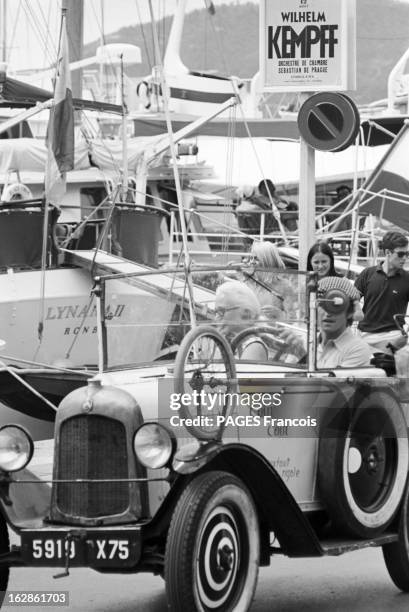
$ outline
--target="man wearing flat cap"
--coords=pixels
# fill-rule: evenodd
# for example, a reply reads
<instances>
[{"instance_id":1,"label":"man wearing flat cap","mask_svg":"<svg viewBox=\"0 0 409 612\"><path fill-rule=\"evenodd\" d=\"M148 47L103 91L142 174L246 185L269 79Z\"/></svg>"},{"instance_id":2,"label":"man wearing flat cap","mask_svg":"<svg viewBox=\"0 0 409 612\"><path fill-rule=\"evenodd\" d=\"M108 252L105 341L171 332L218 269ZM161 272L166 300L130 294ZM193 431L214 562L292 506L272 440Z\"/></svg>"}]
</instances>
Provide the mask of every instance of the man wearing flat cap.
<instances>
[{"instance_id":1,"label":"man wearing flat cap","mask_svg":"<svg viewBox=\"0 0 409 612\"><path fill-rule=\"evenodd\" d=\"M355 286L364 298L363 312L364 316L358 327L364 340L376 351L393 353L406 344L407 339L397 327L393 316L397 314L406 315L409 299L409 273L404 269L404 265L409 255L407 237L400 232L390 231L384 235L381 245L385 253L385 260L376 266L372 266L364 269L355 281Z\"/></svg>"},{"instance_id":2,"label":"man wearing flat cap","mask_svg":"<svg viewBox=\"0 0 409 612\"><path fill-rule=\"evenodd\" d=\"M317 348L317 367L322 369L362 367L369 366L372 355L372 351L366 342L352 333L351 326L354 314L354 303L359 294L351 282L344 278L336 277L326 277L318 283L318 296L319 300L318 313L319 340ZM306 352L303 340L293 332L287 329L280 333L281 338L287 341L295 350L300 357ZM336 304L338 299L341 303L339 307L335 309L330 306ZM331 297L331 290L336 290L336 298Z\"/></svg>"},{"instance_id":3,"label":"man wearing flat cap","mask_svg":"<svg viewBox=\"0 0 409 612\"><path fill-rule=\"evenodd\" d=\"M359 297L359 293L347 278L327 277L318 282L318 297L323 300L318 307L318 324L320 331L320 335L317 353L317 368L353 367L368 366L373 352L365 341L358 336L354 335L351 329L354 315L355 302ZM326 306L325 297L333 288L345 295L345 304L343 309L335 314Z\"/></svg>"}]
</instances>

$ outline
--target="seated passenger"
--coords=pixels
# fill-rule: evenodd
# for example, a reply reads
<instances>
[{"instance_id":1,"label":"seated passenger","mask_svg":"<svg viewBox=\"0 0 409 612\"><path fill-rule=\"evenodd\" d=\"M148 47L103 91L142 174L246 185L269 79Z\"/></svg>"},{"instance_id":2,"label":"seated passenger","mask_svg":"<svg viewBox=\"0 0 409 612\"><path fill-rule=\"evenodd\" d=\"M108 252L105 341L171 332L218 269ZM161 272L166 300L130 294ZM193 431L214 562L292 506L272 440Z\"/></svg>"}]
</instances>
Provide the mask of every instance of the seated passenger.
<instances>
[{"instance_id":1,"label":"seated passenger","mask_svg":"<svg viewBox=\"0 0 409 612\"><path fill-rule=\"evenodd\" d=\"M318 321L319 333L317 353L317 368L348 368L369 366L372 352L368 344L359 337L353 334L350 327L353 321L354 309L354 301L358 294L355 289L347 279L327 277L319 281L318 294L323 300L318 307ZM297 355L302 358L306 353L305 339L291 330L285 329L280 332L280 337L290 344ZM330 302L325 303L323 295L331 289L337 289L345 295L345 304L343 309L336 313L333 312L333 308L329 307Z\"/></svg>"},{"instance_id":2,"label":"seated passenger","mask_svg":"<svg viewBox=\"0 0 409 612\"><path fill-rule=\"evenodd\" d=\"M262 209L259 204L253 201L255 194L255 188L252 186L246 185L241 188L239 194L240 198L240 202L235 211L236 213L239 228L245 235L259 234L260 230L260 221L261 217L260 213ZM250 247L252 242L251 238L247 237L243 239L246 250Z\"/></svg>"},{"instance_id":3,"label":"seated passenger","mask_svg":"<svg viewBox=\"0 0 409 612\"><path fill-rule=\"evenodd\" d=\"M294 202L290 202L278 196L274 183L269 179L264 179L259 182L258 187L259 198L256 198L255 201L260 202L271 211L271 204L273 203L280 213L280 218L284 228L288 231L296 231L298 226L297 219L298 205ZM278 231L279 227L277 222L273 215L270 215L266 220L266 232Z\"/></svg>"},{"instance_id":4,"label":"seated passenger","mask_svg":"<svg viewBox=\"0 0 409 612\"><path fill-rule=\"evenodd\" d=\"M219 286L216 292L215 309L215 314L218 325L218 330L226 337L229 342L241 331L258 323L261 312L260 304L257 298L251 289L242 282L235 280L225 282ZM267 348L262 339L255 334L247 336L239 347L239 359L245 359L266 361L268 356Z\"/></svg>"},{"instance_id":5,"label":"seated passenger","mask_svg":"<svg viewBox=\"0 0 409 612\"><path fill-rule=\"evenodd\" d=\"M335 277L341 276L336 272L334 254L330 245L325 240L319 240L311 246L308 252L307 259L307 271L315 271L318 275L318 279L320 280L328 276Z\"/></svg>"},{"instance_id":6,"label":"seated passenger","mask_svg":"<svg viewBox=\"0 0 409 612\"><path fill-rule=\"evenodd\" d=\"M278 232L280 229L278 222L274 214L271 214L274 210L280 214L282 226L289 231L293 231L297 229L297 221L295 212L299 209L294 202L288 202L277 195L274 183L269 179L263 179L258 185L257 190L251 186L245 186L240 190L241 200L240 204L236 207L236 214L240 230L247 234L251 234L255 235L260 234L261 228L261 212L266 211L264 226L264 233ZM248 237L245 242L248 247L251 241Z\"/></svg>"},{"instance_id":7,"label":"seated passenger","mask_svg":"<svg viewBox=\"0 0 409 612\"><path fill-rule=\"evenodd\" d=\"M249 262L260 268L265 268L266 270L258 270L253 272L244 270L242 274L242 279L245 284L254 291L260 303L262 314L270 323L286 320L295 316L294 311L296 304L296 292L285 275L271 271L277 269L284 271L285 267L278 250L276 246L270 242L264 242L254 241L251 249Z\"/></svg>"},{"instance_id":8,"label":"seated passenger","mask_svg":"<svg viewBox=\"0 0 409 612\"><path fill-rule=\"evenodd\" d=\"M351 215L347 216L342 219L338 220L346 210L352 198L352 191L348 185L342 184L336 188L336 196L334 200L333 205L339 204L333 213L326 214L326 218L328 223L336 221L335 225L332 227L332 231L338 231L338 232L350 230L352 226L351 223L352 219Z\"/></svg>"}]
</instances>

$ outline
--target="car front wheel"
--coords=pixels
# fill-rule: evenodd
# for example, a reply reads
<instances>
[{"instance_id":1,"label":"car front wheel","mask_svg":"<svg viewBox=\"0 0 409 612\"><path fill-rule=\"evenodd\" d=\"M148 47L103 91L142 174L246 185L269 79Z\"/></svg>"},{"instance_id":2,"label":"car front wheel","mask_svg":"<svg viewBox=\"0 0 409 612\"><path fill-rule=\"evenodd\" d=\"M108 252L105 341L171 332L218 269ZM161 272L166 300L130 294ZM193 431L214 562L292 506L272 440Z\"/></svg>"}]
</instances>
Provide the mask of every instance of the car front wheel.
<instances>
[{"instance_id":1,"label":"car front wheel","mask_svg":"<svg viewBox=\"0 0 409 612\"><path fill-rule=\"evenodd\" d=\"M405 592L409 592L409 482L406 487L406 490L400 516L399 529L399 541L383 546L383 552L384 558L389 575L398 588Z\"/></svg>"},{"instance_id":2,"label":"car front wheel","mask_svg":"<svg viewBox=\"0 0 409 612\"><path fill-rule=\"evenodd\" d=\"M259 533L257 513L251 494L239 479L225 472L214 471L199 475L188 484L175 509L170 525L167 542L165 560L165 578L169 609L176 612L183 610L203 612L211 611L216 612L244 612L248 610L252 601L257 581L259 562Z\"/></svg>"}]
</instances>

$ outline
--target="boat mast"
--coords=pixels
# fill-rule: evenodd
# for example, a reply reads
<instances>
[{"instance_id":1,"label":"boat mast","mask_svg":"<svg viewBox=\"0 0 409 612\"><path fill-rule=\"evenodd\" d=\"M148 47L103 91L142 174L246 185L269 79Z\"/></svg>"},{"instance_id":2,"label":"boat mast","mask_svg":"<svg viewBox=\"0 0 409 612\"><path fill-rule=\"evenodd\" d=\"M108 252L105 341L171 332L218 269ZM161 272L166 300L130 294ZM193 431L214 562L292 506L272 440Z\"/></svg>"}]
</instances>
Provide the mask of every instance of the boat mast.
<instances>
[{"instance_id":1,"label":"boat mast","mask_svg":"<svg viewBox=\"0 0 409 612\"><path fill-rule=\"evenodd\" d=\"M1 62L5 64L7 60L7 9L6 0L1 0L1 18L2 22L1 35Z\"/></svg>"},{"instance_id":2,"label":"boat mast","mask_svg":"<svg viewBox=\"0 0 409 612\"><path fill-rule=\"evenodd\" d=\"M123 165L122 180L121 199L123 203L126 203L128 191L128 162L127 131L127 119L128 111L125 99L124 69L123 60L123 53L120 56L120 83L121 95L122 117L122 157Z\"/></svg>"},{"instance_id":3,"label":"boat mast","mask_svg":"<svg viewBox=\"0 0 409 612\"><path fill-rule=\"evenodd\" d=\"M70 0L69 5L69 9L66 14L66 20L68 40L69 56L71 62L76 62L82 60L83 52L83 27L84 5L84 0ZM82 98L82 70L79 69L71 73L71 78L72 94L74 98Z\"/></svg>"},{"instance_id":4,"label":"boat mast","mask_svg":"<svg viewBox=\"0 0 409 612\"><path fill-rule=\"evenodd\" d=\"M103 48L105 44L105 5L104 0L100 0L100 9L101 21L100 42L100 46ZM105 88L104 85L104 65L102 61L99 64L99 86L100 96L104 100L103 93Z\"/></svg>"},{"instance_id":5,"label":"boat mast","mask_svg":"<svg viewBox=\"0 0 409 612\"><path fill-rule=\"evenodd\" d=\"M153 10L152 4L152 0L149 0L149 8L152 25L156 63L158 68L163 96L164 109L171 153L179 213L184 257L184 264L186 272L186 281L188 290L190 318L192 328L196 326L196 318L194 308L193 289L190 272L191 260L188 245L186 220L185 217L180 179L177 162L177 156L168 103L170 95L167 84L160 52L159 42Z\"/></svg>"}]
</instances>

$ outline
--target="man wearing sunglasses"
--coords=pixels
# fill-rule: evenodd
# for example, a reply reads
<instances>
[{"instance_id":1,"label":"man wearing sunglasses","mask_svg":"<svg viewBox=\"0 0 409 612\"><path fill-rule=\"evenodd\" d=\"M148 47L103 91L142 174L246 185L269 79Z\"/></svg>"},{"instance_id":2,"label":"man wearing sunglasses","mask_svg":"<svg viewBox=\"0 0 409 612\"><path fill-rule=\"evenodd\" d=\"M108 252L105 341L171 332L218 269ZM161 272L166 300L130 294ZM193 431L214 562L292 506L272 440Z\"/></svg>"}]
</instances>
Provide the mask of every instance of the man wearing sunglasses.
<instances>
[{"instance_id":1,"label":"man wearing sunglasses","mask_svg":"<svg viewBox=\"0 0 409 612\"><path fill-rule=\"evenodd\" d=\"M362 271L356 280L355 285L364 300L363 310L364 316L358 327L362 337L374 350L387 353L393 353L406 344L407 338L397 327L393 316L397 314L402 315L406 314L409 301L409 273L403 268L409 257L407 237L400 232L390 231L384 235L381 245L385 253L385 260L376 266L369 267Z\"/></svg>"},{"instance_id":2,"label":"man wearing sunglasses","mask_svg":"<svg viewBox=\"0 0 409 612\"><path fill-rule=\"evenodd\" d=\"M229 342L233 339L236 334L243 330L256 325L261 315L261 307L257 297L250 288L240 281L234 280L224 282L219 286L216 292L215 307L215 317L218 330L226 337ZM266 346L260 337L255 334L248 336L244 342L238 347L238 358L248 360L266 361L268 357L268 351Z\"/></svg>"}]
</instances>

